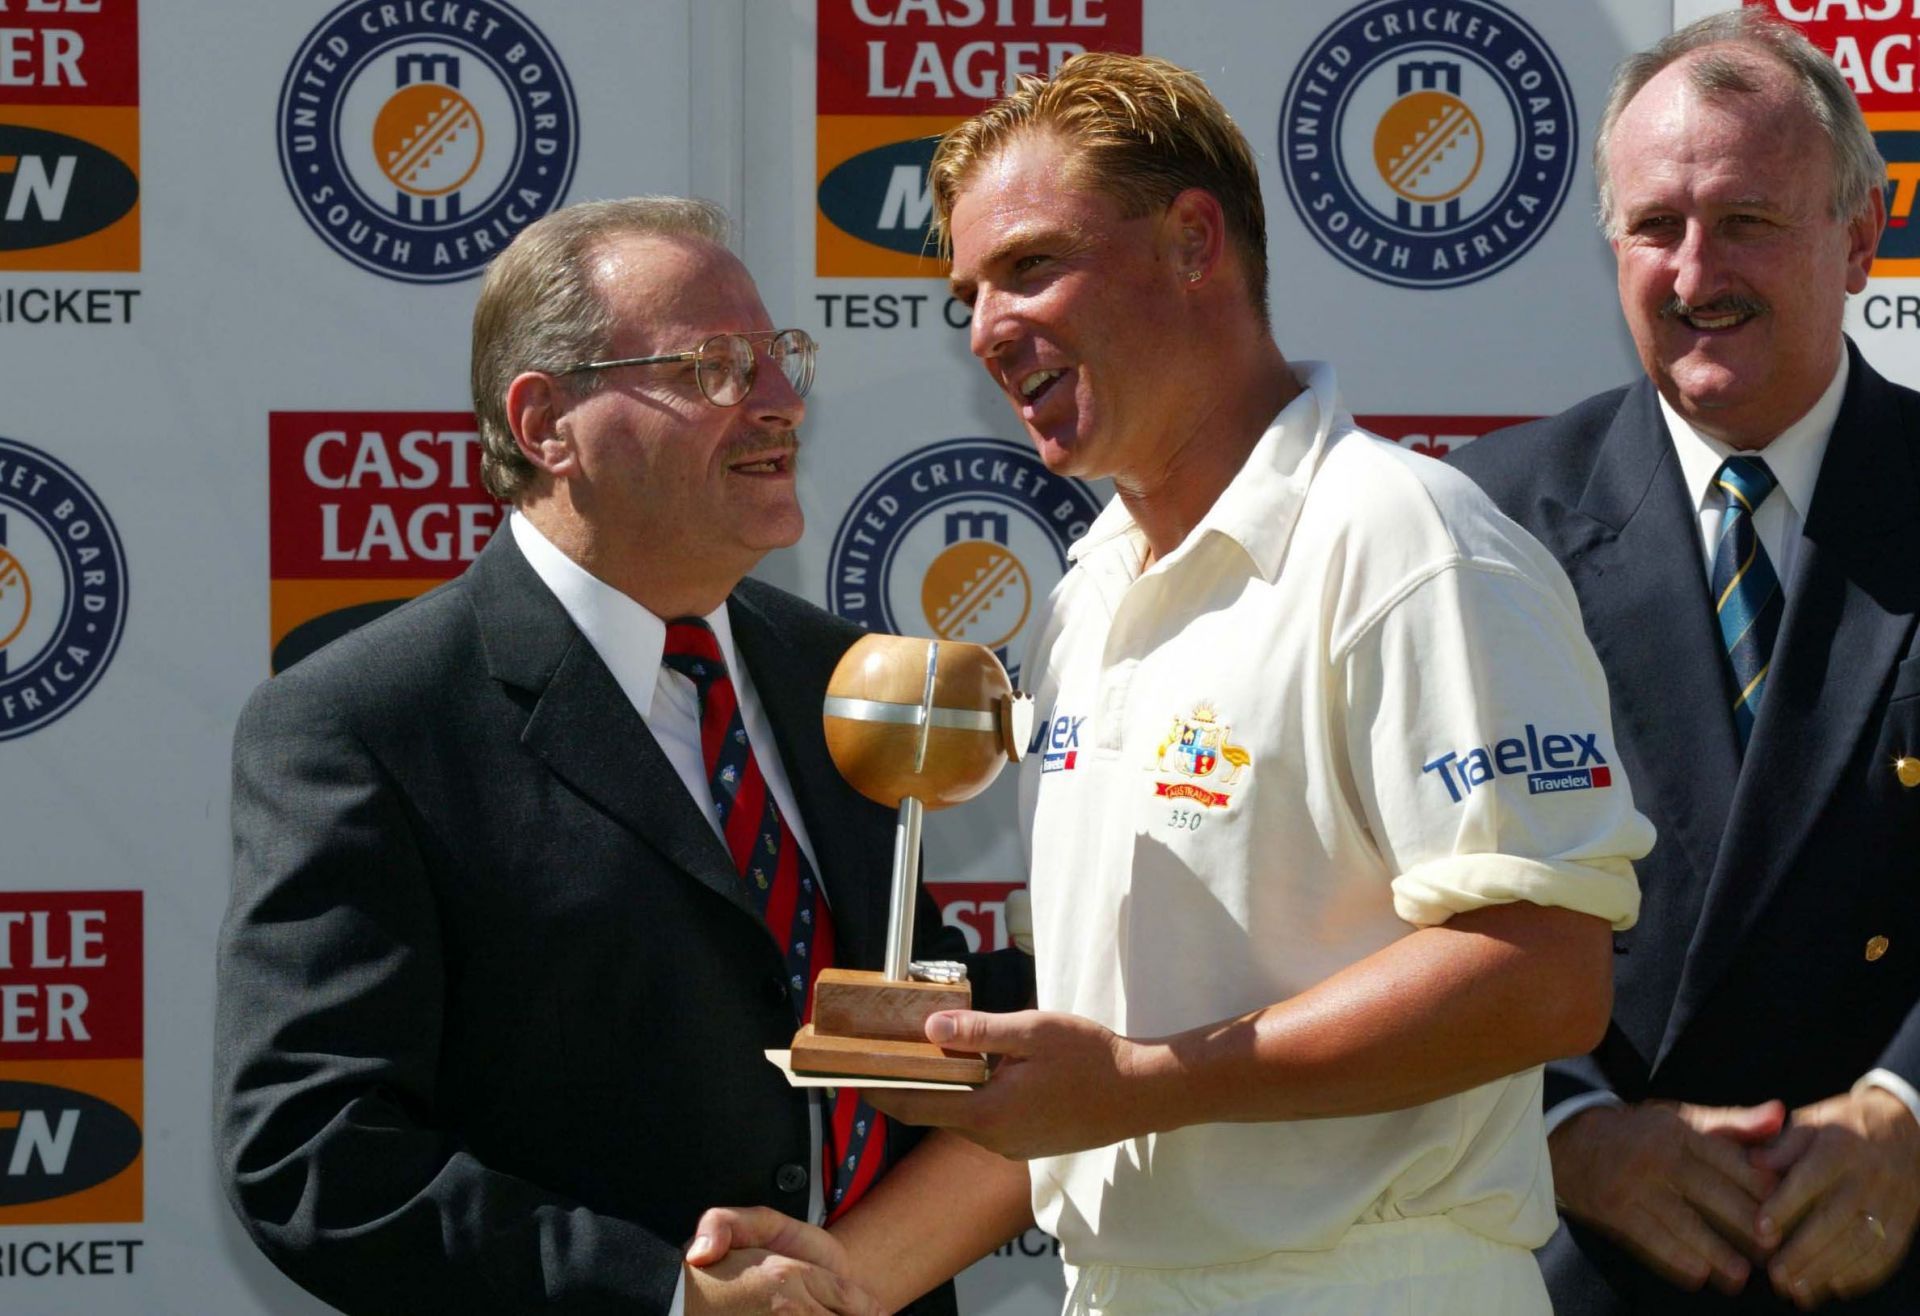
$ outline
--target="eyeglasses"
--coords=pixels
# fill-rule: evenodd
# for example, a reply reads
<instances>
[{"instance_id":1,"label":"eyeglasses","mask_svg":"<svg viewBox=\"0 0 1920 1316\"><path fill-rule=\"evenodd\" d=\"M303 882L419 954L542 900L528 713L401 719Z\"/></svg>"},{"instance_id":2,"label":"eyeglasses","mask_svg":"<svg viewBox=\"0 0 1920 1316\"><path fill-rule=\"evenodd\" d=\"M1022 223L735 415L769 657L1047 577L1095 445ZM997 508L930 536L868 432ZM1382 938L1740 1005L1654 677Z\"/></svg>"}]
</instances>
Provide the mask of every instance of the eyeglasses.
<instances>
[{"instance_id":1,"label":"eyeglasses","mask_svg":"<svg viewBox=\"0 0 1920 1316\"><path fill-rule=\"evenodd\" d=\"M755 344L764 344L765 355L778 366L795 393L803 398L809 392L814 376L819 344L800 328L749 333L723 333L710 336L695 349L676 353L581 363L553 372L561 376L625 366L693 362L700 391L710 403L724 408L738 405L752 392L760 354Z\"/></svg>"}]
</instances>

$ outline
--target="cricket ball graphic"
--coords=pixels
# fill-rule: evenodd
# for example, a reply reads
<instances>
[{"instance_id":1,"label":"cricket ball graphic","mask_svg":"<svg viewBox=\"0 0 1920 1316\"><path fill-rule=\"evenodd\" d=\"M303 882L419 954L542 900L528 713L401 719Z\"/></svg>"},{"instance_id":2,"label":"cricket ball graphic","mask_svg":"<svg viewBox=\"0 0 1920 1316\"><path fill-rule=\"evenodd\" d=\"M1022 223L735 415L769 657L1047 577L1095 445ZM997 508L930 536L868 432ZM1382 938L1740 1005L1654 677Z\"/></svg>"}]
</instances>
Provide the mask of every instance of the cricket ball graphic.
<instances>
[{"instance_id":1,"label":"cricket ball graphic","mask_svg":"<svg viewBox=\"0 0 1920 1316\"><path fill-rule=\"evenodd\" d=\"M476 172L484 152L484 129L475 107L457 89L436 83L418 83L400 88L383 104L373 127L373 148L383 174L399 188L420 196L441 196L457 190Z\"/></svg>"},{"instance_id":2,"label":"cricket ball graphic","mask_svg":"<svg viewBox=\"0 0 1920 1316\"><path fill-rule=\"evenodd\" d=\"M1463 193L1479 173L1484 152L1484 135L1473 111L1461 98L1444 91L1421 89L1400 98L1382 116L1374 133L1373 154L1378 171L1395 193L1411 201L1430 204L1444 201Z\"/></svg>"},{"instance_id":3,"label":"cricket ball graphic","mask_svg":"<svg viewBox=\"0 0 1920 1316\"><path fill-rule=\"evenodd\" d=\"M929 566L922 583L922 605L929 623L939 638L999 648L1019 633L1031 609L1032 583L1024 564L1007 548L991 541L971 540L954 544L941 551Z\"/></svg>"}]
</instances>

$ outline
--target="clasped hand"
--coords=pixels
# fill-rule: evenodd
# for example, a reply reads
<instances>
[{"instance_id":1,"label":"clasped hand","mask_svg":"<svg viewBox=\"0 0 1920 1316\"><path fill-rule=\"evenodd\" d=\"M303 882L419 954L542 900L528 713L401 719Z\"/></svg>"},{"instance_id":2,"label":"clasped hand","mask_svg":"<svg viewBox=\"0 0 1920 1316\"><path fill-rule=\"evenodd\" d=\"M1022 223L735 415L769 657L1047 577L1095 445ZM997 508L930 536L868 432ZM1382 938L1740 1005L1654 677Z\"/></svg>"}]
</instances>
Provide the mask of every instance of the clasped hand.
<instances>
[{"instance_id":1,"label":"clasped hand","mask_svg":"<svg viewBox=\"0 0 1920 1316\"><path fill-rule=\"evenodd\" d=\"M1582 1111L1554 1132L1551 1141L1556 1186L1565 1211L1614 1238L1674 1284L1692 1291L1708 1283L1729 1294L1743 1290L1755 1266L1764 1266L1774 1290L1803 1309L1870 1291L1886 1281L1906 1255L1920 1212L1920 1129L1899 1099L1875 1087L1796 1109L1790 1121L1778 1100L1751 1107L1716 1108L1664 1102Z\"/></svg>"}]
</instances>

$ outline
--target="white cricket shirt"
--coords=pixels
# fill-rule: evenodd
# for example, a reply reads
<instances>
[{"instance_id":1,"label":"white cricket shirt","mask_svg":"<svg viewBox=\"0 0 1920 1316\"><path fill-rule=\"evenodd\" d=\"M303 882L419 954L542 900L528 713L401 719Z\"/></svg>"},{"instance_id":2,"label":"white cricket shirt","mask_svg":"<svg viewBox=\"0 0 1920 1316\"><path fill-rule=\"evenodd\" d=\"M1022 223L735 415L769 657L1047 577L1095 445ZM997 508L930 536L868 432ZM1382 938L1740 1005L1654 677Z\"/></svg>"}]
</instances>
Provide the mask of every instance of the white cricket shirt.
<instances>
[{"instance_id":1,"label":"white cricket shirt","mask_svg":"<svg viewBox=\"0 0 1920 1316\"><path fill-rule=\"evenodd\" d=\"M1021 769L1041 1009L1077 1012L1132 1037L1169 1035L1283 1000L1401 937L1465 910L1518 900L1575 909L1629 927L1639 908L1630 862L1651 848L1654 830L1634 809L1614 748L1605 685L1565 576L1550 555L1456 471L1358 431L1341 409L1333 369L1308 362L1295 371L1306 389L1275 419L1229 487L1180 547L1142 574L1146 541L1116 498L1071 553L1074 564L1053 595L1028 672L1045 723ZM1537 1068L1424 1106L1379 1115L1288 1123L1200 1125L1031 1164L1035 1212L1075 1266L1199 1267L1240 1263L1279 1251L1331 1249L1352 1224L1440 1215L1480 1236L1526 1248L1545 1241L1555 1222Z\"/></svg>"}]
</instances>

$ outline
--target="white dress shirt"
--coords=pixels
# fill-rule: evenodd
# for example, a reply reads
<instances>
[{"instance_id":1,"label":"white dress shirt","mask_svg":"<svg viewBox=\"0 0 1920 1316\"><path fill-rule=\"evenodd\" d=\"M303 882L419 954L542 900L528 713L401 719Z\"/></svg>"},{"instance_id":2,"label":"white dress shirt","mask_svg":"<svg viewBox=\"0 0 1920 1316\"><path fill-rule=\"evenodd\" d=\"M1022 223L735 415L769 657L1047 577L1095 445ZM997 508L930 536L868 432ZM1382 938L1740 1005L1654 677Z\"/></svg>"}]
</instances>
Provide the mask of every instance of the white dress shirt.
<instances>
[{"instance_id":1,"label":"white dress shirt","mask_svg":"<svg viewBox=\"0 0 1920 1316\"><path fill-rule=\"evenodd\" d=\"M515 544L601 658L675 770L691 798L724 845L724 832L714 805L700 737L698 690L691 679L663 665L667 623L630 597L592 575L553 545L526 517L515 511L508 520ZM768 787L827 898L828 890L778 754L772 729L746 666L739 661L725 603L702 619L712 628L733 684L750 745ZM824 1191L821 1179L822 1134L818 1094L810 1094L811 1155L808 1219L817 1221L823 1218ZM668 1314L681 1316L684 1299L684 1273Z\"/></svg>"}]
</instances>

